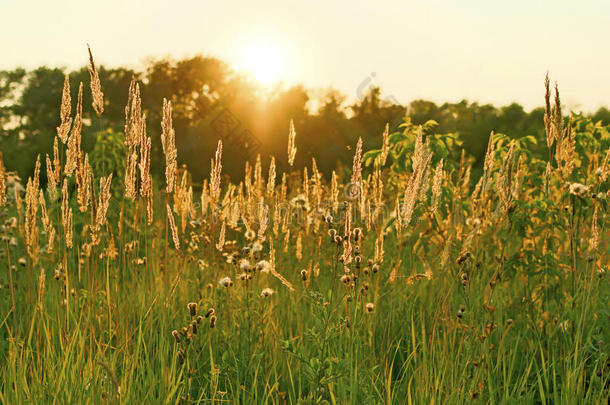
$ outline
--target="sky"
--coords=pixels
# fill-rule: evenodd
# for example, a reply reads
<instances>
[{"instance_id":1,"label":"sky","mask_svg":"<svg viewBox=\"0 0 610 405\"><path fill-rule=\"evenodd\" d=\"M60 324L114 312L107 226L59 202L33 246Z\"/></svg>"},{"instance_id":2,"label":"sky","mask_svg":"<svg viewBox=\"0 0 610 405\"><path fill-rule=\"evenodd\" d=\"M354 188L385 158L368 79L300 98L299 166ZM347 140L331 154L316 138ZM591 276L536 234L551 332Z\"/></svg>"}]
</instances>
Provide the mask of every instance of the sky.
<instances>
[{"instance_id":1,"label":"sky","mask_svg":"<svg viewBox=\"0 0 610 405\"><path fill-rule=\"evenodd\" d=\"M0 0L0 69L45 65L77 68L87 63L86 43L91 44L96 61L107 66L141 67L147 58L168 56L180 58L203 54L221 58L243 72L252 72L264 82L282 81L286 86L301 83L310 88L336 88L354 102L371 85L381 86L384 97L403 103L422 98L440 103L467 100L502 105L517 102L529 109L542 105L544 75L548 71L552 81L558 81L564 104L575 110L593 111L602 106L610 106L610 55L608 41L610 30L610 0L552 1L526 0L495 1L491 0L368 0L242 0L164 0L103 1Z\"/></svg>"}]
</instances>

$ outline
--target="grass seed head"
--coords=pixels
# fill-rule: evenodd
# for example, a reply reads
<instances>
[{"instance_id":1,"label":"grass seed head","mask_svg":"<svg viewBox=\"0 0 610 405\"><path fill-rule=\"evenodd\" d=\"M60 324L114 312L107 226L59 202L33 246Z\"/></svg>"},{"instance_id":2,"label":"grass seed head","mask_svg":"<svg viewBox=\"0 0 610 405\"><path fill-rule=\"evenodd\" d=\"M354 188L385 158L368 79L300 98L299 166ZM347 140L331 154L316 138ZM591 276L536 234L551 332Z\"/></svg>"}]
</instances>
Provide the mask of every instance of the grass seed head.
<instances>
[{"instance_id":1,"label":"grass seed head","mask_svg":"<svg viewBox=\"0 0 610 405\"><path fill-rule=\"evenodd\" d=\"M221 279L220 278L219 284L224 287L227 288L233 286L233 282L230 277L225 277Z\"/></svg>"},{"instance_id":2,"label":"grass seed head","mask_svg":"<svg viewBox=\"0 0 610 405\"><path fill-rule=\"evenodd\" d=\"M187 309L189 310L190 316L194 317L195 315L196 317L197 309L197 303L195 302L190 302L189 304L188 302Z\"/></svg>"},{"instance_id":3,"label":"grass seed head","mask_svg":"<svg viewBox=\"0 0 610 405\"><path fill-rule=\"evenodd\" d=\"M270 288L267 288L263 289L260 295L264 298L268 297L274 294L274 290Z\"/></svg>"}]
</instances>

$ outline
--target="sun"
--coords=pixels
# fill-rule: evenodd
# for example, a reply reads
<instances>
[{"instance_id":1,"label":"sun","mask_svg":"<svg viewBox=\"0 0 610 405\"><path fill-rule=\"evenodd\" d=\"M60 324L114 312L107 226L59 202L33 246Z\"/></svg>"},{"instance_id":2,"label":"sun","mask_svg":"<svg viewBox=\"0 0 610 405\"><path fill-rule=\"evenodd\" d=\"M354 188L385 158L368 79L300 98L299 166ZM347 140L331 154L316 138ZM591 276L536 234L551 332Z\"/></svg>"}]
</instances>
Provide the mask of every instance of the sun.
<instances>
[{"instance_id":1,"label":"sun","mask_svg":"<svg viewBox=\"0 0 610 405\"><path fill-rule=\"evenodd\" d=\"M244 51L240 67L251 72L258 82L264 85L269 85L279 81L284 73L285 66L284 59L281 52L272 44L266 41L261 41L251 45Z\"/></svg>"}]
</instances>

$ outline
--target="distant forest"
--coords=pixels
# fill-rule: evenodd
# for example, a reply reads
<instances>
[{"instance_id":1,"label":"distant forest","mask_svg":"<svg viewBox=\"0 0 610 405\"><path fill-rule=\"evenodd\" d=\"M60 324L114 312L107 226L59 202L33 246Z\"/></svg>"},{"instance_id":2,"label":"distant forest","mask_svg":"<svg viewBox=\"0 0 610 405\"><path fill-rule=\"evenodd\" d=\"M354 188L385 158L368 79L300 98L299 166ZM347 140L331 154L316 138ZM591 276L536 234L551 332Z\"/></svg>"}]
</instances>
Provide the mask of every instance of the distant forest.
<instances>
[{"instance_id":1,"label":"distant forest","mask_svg":"<svg viewBox=\"0 0 610 405\"><path fill-rule=\"evenodd\" d=\"M120 171L121 167L113 167L113 153L120 153L120 141L113 146L108 142L121 139L129 86L132 76L140 83L143 110L147 116L147 132L152 138L152 166L157 172L163 168L160 135L163 97L172 101L179 164L188 166L194 181L200 181L209 174L210 164L218 139L223 138L225 147L224 172L240 177L246 160L254 160L260 152L264 165L268 164L267 156L274 155L280 169L287 169L286 149L289 121L293 119L297 134L297 154L295 168L310 164L314 157L321 172L328 173L337 168L350 166L353 152L350 148L362 137L365 151L379 147L386 122L394 131L407 116L414 124L422 124L430 120L438 121L435 133L458 133L467 152L475 157L475 165L480 164L491 130L515 138L532 135L539 140L539 152L544 150L544 107L527 112L517 103L502 107L466 101L438 105L426 100L415 100L404 106L384 99L379 87L371 87L356 103L348 104L346 96L335 90L328 90L316 103L319 107L313 111L309 106L313 92L301 86L264 91L250 78L236 74L224 61L211 57L198 56L182 60L150 60L142 71L120 68L98 67L104 94L105 111L99 118L91 107L88 72L86 68L68 72L64 69L44 66L30 71L22 69L0 71L0 147L4 152L4 161L8 170L17 171L22 178L33 172L36 156L51 150L60 120L59 112L64 76L69 73L73 113L75 110L79 82L83 82L83 149L87 152L104 156L106 169ZM593 121L610 122L610 110L601 108L590 117ZM543 98L543 79L541 75L541 102Z\"/></svg>"}]
</instances>

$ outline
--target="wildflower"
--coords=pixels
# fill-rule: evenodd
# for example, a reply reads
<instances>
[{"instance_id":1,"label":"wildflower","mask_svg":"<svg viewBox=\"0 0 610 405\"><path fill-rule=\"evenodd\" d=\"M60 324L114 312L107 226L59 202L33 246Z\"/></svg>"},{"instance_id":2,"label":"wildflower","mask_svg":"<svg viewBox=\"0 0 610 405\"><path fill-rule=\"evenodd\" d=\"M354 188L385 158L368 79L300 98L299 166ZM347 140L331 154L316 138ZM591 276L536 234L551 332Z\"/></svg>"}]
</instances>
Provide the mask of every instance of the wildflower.
<instances>
[{"instance_id":1,"label":"wildflower","mask_svg":"<svg viewBox=\"0 0 610 405\"><path fill-rule=\"evenodd\" d=\"M192 317L196 315L197 309L197 303L193 302L189 302L191 303L188 303L187 307Z\"/></svg>"},{"instance_id":2,"label":"wildflower","mask_svg":"<svg viewBox=\"0 0 610 405\"><path fill-rule=\"evenodd\" d=\"M248 229L245 233L244 235L247 240L253 240L256 235L254 231L250 229Z\"/></svg>"},{"instance_id":3,"label":"wildflower","mask_svg":"<svg viewBox=\"0 0 610 405\"><path fill-rule=\"evenodd\" d=\"M216 324L217 317L214 315L212 315L210 319L210 328L214 328Z\"/></svg>"},{"instance_id":4,"label":"wildflower","mask_svg":"<svg viewBox=\"0 0 610 405\"><path fill-rule=\"evenodd\" d=\"M362 233L361 229L360 228L356 228L353 230L354 240L354 241L358 242L360 237Z\"/></svg>"},{"instance_id":5,"label":"wildflower","mask_svg":"<svg viewBox=\"0 0 610 405\"><path fill-rule=\"evenodd\" d=\"M239 266L240 270L247 272L250 271L251 267L249 260L244 258L239 262Z\"/></svg>"},{"instance_id":6,"label":"wildflower","mask_svg":"<svg viewBox=\"0 0 610 405\"><path fill-rule=\"evenodd\" d=\"M26 258L24 257L22 257L18 259L18 262L20 265L25 267L27 262L26 263Z\"/></svg>"},{"instance_id":7,"label":"wildflower","mask_svg":"<svg viewBox=\"0 0 610 405\"><path fill-rule=\"evenodd\" d=\"M215 309L213 308L209 308L205 314L205 318L209 318L210 316L215 314Z\"/></svg>"},{"instance_id":8,"label":"wildflower","mask_svg":"<svg viewBox=\"0 0 610 405\"><path fill-rule=\"evenodd\" d=\"M200 314L199 316L197 316L196 320L197 324L200 324L202 322L203 318Z\"/></svg>"},{"instance_id":9,"label":"wildflower","mask_svg":"<svg viewBox=\"0 0 610 405\"><path fill-rule=\"evenodd\" d=\"M481 220L478 218L468 218L466 221L466 225L470 227L475 228L479 227L481 223Z\"/></svg>"},{"instance_id":10,"label":"wildflower","mask_svg":"<svg viewBox=\"0 0 610 405\"><path fill-rule=\"evenodd\" d=\"M367 313L372 313L374 311L375 307L375 305L374 304L369 302L369 303L366 304L365 307Z\"/></svg>"},{"instance_id":11,"label":"wildflower","mask_svg":"<svg viewBox=\"0 0 610 405\"><path fill-rule=\"evenodd\" d=\"M371 268L373 272L374 273L376 274L379 270L379 266L376 262Z\"/></svg>"},{"instance_id":12,"label":"wildflower","mask_svg":"<svg viewBox=\"0 0 610 405\"><path fill-rule=\"evenodd\" d=\"M303 269L304 270L301 270L300 274L303 281L306 281L307 279L308 274L307 270Z\"/></svg>"},{"instance_id":13,"label":"wildflower","mask_svg":"<svg viewBox=\"0 0 610 405\"><path fill-rule=\"evenodd\" d=\"M240 280L245 281L249 280L250 278L251 280L251 276L248 274L244 272L239 275Z\"/></svg>"},{"instance_id":14,"label":"wildflower","mask_svg":"<svg viewBox=\"0 0 610 405\"><path fill-rule=\"evenodd\" d=\"M196 320L192 320L191 322L191 326L193 334L197 334L197 322Z\"/></svg>"},{"instance_id":15,"label":"wildflower","mask_svg":"<svg viewBox=\"0 0 610 405\"><path fill-rule=\"evenodd\" d=\"M253 243L251 249L252 253L257 253L261 251L262 251L263 247L262 243L259 241L257 241Z\"/></svg>"},{"instance_id":16,"label":"wildflower","mask_svg":"<svg viewBox=\"0 0 610 405\"><path fill-rule=\"evenodd\" d=\"M266 260L260 260L256 265L256 269L264 273L269 273L270 271L271 264Z\"/></svg>"},{"instance_id":17,"label":"wildflower","mask_svg":"<svg viewBox=\"0 0 610 405\"><path fill-rule=\"evenodd\" d=\"M346 274L345 273L342 277L341 275L340 281L344 283L345 284L349 283L350 279L350 276Z\"/></svg>"},{"instance_id":18,"label":"wildflower","mask_svg":"<svg viewBox=\"0 0 610 405\"><path fill-rule=\"evenodd\" d=\"M177 330L173 330L171 333L172 335L175 339L177 343L180 343L180 336L178 331Z\"/></svg>"},{"instance_id":19,"label":"wildflower","mask_svg":"<svg viewBox=\"0 0 610 405\"><path fill-rule=\"evenodd\" d=\"M266 288L264 289L263 289L260 295L262 296L260 297L268 297L274 294L274 290L270 288Z\"/></svg>"},{"instance_id":20,"label":"wildflower","mask_svg":"<svg viewBox=\"0 0 610 405\"><path fill-rule=\"evenodd\" d=\"M297 208L299 208L307 211L309 208L308 202L307 198L303 195L298 195L291 200L291 205Z\"/></svg>"},{"instance_id":21,"label":"wildflower","mask_svg":"<svg viewBox=\"0 0 610 405\"><path fill-rule=\"evenodd\" d=\"M586 186L580 183L571 183L569 186L569 190L570 194L577 196L582 197L587 193L589 189L588 186Z\"/></svg>"},{"instance_id":22,"label":"wildflower","mask_svg":"<svg viewBox=\"0 0 610 405\"><path fill-rule=\"evenodd\" d=\"M233 286L233 282L230 277L223 277L219 282L220 285L226 288L232 286Z\"/></svg>"}]
</instances>

